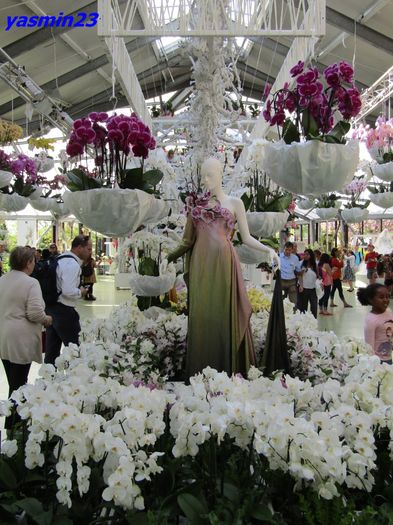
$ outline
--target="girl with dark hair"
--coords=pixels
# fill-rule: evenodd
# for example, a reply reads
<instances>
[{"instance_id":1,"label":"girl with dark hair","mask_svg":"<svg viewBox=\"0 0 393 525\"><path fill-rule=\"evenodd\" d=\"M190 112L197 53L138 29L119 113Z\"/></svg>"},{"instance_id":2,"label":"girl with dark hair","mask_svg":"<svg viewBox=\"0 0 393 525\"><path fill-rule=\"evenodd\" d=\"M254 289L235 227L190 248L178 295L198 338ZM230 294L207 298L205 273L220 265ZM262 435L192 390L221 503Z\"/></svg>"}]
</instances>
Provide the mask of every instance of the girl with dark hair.
<instances>
[{"instance_id":1,"label":"girl with dark hair","mask_svg":"<svg viewBox=\"0 0 393 525\"><path fill-rule=\"evenodd\" d=\"M308 303L310 303L310 309L315 318L317 318L317 303L318 305L316 290L316 281L319 275L315 259L315 255L312 249L305 249L302 265L302 273L299 278L299 310L303 313L307 311L308 307Z\"/></svg>"},{"instance_id":2,"label":"girl with dark hair","mask_svg":"<svg viewBox=\"0 0 393 525\"><path fill-rule=\"evenodd\" d=\"M372 347L374 354L378 356L382 363L392 364L393 334L393 312L389 307L390 295L388 289L383 285L378 283L374 283L358 290L357 295L359 301L363 306L372 305L371 312L368 313L365 320L364 337L366 342Z\"/></svg>"},{"instance_id":3,"label":"girl with dark hair","mask_svg":"<svg viewBox=\"0 0 393 525\"><path fill-rule=\"evenodd\" d=\"M332 270L330 264L330 257L327 253L323 253L320 258L318 266L319 269L319 273L321 277L324 288L324 293L323 297L319 300L320 312L321 315L327 315L329 316L333 314L327 311L327 310L331 289L333 281L332 276Z\"/></svg>"},{"instance_id":4,"label":"girl with dark hair","mask_svg":"<svg viewBox=\"0 0 393 525\"><path fill-rule=\"evenodd\" d=\"M333 307L338 306L334 302L335 291L338 290L339 296L343 303L345 308L352 308L352 306L346 302L343 292L341 279L342 269L344 265L340 252L338 248L333 248L331 254L331 260L330 264L332 269L332 273L333 283L331 291L330 300L330 306Z\"/></svg>"}]
</instances>

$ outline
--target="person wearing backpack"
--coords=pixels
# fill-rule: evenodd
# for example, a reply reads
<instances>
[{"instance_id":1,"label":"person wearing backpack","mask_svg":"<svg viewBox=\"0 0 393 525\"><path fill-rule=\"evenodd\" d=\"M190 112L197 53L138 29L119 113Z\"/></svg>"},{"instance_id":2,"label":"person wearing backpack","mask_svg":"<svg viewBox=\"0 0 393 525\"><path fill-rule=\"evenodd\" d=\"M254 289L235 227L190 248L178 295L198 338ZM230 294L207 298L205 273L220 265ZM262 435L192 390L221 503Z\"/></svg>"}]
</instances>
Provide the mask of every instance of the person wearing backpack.
<instances>
[{"instance_id":1,"label":"person wearing backpack","mask_svg":"<svg viewBox=\"0 0 393 525\"><path fill-rule=\"evenodd\" d=\"M75 308L78 300L82 298L88 293L88 289L80 285L82 264L92 255L92 243L89 237L84 235L79 235L72 240L71 251L58 256L49 263L48 272L48 281L55 266L56 283L55 296L50 296L50 289L42 293L46 304L46 313L52 316L53 324L47 329L46 338L45 363L54 365L56 359L60 354L62 343L66 346L71 343L79 344L79 336L80 328L79 315ZM53 287L49 281L48 289Z\"/></svg>"}]
</instances>

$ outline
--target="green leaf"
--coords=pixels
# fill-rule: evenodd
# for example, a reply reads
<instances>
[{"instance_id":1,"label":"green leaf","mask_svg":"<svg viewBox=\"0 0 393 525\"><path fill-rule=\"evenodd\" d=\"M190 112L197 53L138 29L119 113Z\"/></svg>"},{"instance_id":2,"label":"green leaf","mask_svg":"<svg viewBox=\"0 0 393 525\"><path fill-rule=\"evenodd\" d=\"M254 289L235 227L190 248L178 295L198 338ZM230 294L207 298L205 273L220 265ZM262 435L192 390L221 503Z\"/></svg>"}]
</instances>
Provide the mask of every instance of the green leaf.
<instances>
[{"instance_id":1,"label":"green leaf","mask_svg":"<svg viewBox=\"0 0 393 525\"><path fill-rule=\"evenodd\" d=\"M302 126L306 137L310 138L318 136L319 132L318 124L312 115L309 109L305 109L302 115Z\"/></svg>"},{"instance_id":2,"label":"green leaf","mask_svg":"<svg viewBox=\"0 0 393 525\"><path fill-rule=\"evenodd\" d=\"M250 205L251 205L253 199L252 195L247 195L249 194L245 193L241 196L241 200L242 200L245 207L246 212L247 211L250 209Z\"/></svg>"},{"instance_id":3,"label":"green leaf","mask_svg":"<svg viewBox=\"0 0 393 525\"><path fill-rule=\"evenodd\" d=\"M326 137L332 137L336 138L339 142L345 144L345 136L349 131L351 126L349 122L341 121L339 121L329 133Z\"/></svg>"},{"instance_id":4,"label":"green leaf","mask_svg":"<svg viewBox=\"0 0 393 525\"><path fill-rule=\"evenodd\" d=\"M368 189L370 193L375 194L379 193L378 192L377 188L373 186L368 186L367 189Z\"/></svg>"},{"instance_id":5,"label":"green leaf","mask_svg":"<svg viewBox=\"0 0 393 525\"><path fill-rule=\"evenodd\" d=\"M153 170L146 171L143 175L143 180L152 186L156 186L162 179L164 175L162 171L158 169L151 169Z\"/></svg>"},{"instance_id":6,"label":"green leaf","mask_svg":"<svg viewBox=\"0 0 393 525\"><path fill-rule=\"evenodd\" d=\"M281 212L287 210L288 207L292 201L292 195L290 194L286 194L284 195L280 195L271 200L265 207L266 208L262 211L277 212Z\"/></svg>"},{"instance_id":7,"label":"green leaf","mask_svg":"<svg viewBox=\"0 0 393 525\"><path fill-rule=\"evenodd\" d=\"M149 525L149 518L147 513L145 512L136 512L138 513L133 512L129 512L126 516L126 523L130 525Z\"/></svg>"},{"instance_id":8,"label":"green leaf","mask_svg":"<svg viewBox=\"0 0 393 525\"><path fill-rule=\"evenodd\" d=\"M138 189L142 190L144 185L143 175L143 171L142 167L137 167L139 168L134 168L123 171L121 175L120 180L119 186L124 189Z\"/></svg>"},{"instance_id":9,"label":"green leaf","mask_svg":"<svg viewBox=\"0 0 393 525\"><path fill-rule=\"evenodd\" d=\"M17 480L15 475L13 471L6 461L3 460L5 459L0 459L0 484L4 485L7 489L14 490L17 488Z\"/></svg>"},{"instance_id":10,"label":"green leaf","mask_svg":"<svg viewBox=\"0 0 393 525\"><path fill-rule=\"evenodd\" d=\"M51 525L74 525L74 522L69 518L65 516L56 516L54 520Z\"/></svg>"},{"instance_id":11,"label":"green leaf","mask_svg":"<svg viewBox=\"0 0 393 525\"><path fill-rule=\"evenodd\" d=\"M210 522L203 516L207 516L208 512L208 508L204 504L203 500L199 499L193 495L188 493L184 493L177 496L177 501L180 507L189 521L191 525L206 525Z\"/></svg>"},{"instance_id":12,"label":"green leaf","mask_svg":"<svg viewBox=\"0 0 393 525\"><path fill-rule=\"evenodd\" d=\"M282 134L282 138L285 142L286 144L290 144L293 142L300 142L300 135L298 130L295 125L292 121L291 119L286 119L283 128Z\"/></svg>"},{"instance_id":13,"label":"green leaf","mask_svg":"<svg viewBox=\"0 0 393 525\"><path fill-rule=\"evenodd\" d=\"M275 523L275 521L272 514L270 510L266 505L260 504L253 510L251 516L254 518L265 523Z\"/></svg>"},{"instance_id":14,"label":"green leaf","mask_svg":"<svg viewBox=\"0 0 393 525\"><path fill-rule=\"evenodd\" d=\"M42 514L44 512L42 504L38 499L34 498L26 498L16 502L16 504L30 516L34 517L34 516Z\"/></svg>"},{"instance_id":15,"label":"green leaf","mask_svg":"<svg viewBox=\"0 0 393 525\"><path fill-rule=\"evenodd\" d=\"M102 188L101 183L96 179L87 176L84 171L78 168L76 168L67 172L66 175L67 183L66 181L67 188L71 191L79 191L91 189Z\"/></svg>"}]
</instances>

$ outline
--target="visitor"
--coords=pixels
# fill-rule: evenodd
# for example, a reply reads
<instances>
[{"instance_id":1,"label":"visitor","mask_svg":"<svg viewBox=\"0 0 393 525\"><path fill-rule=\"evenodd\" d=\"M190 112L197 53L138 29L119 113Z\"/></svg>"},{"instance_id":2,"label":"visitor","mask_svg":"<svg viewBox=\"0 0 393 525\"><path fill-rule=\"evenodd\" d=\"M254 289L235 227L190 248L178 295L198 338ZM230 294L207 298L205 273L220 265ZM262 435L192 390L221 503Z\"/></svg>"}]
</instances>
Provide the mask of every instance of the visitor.
<instances>
[{"instance_id":1,"label":"visitor","mask_svg":"<svg viewBox=\"0 0 393 525\"><path fill-rule=\"evenodd\" d=\"M355 275L355 259L356 261L355 255L353 251L344 249L344 266L343 281L348 283L349 287L348 292L353 292L354 288L353 284L356 278Z\"/></svg>"},{"instance_id":2,"label":"visitor","mask_svg":"<svg viewBox=\"0 0 393 525\"><path fill-rule=\"evenodd\" d=\"M327 311L329 300L331 290L333 282L332 273L332 269L330 265L330 257L327 253L323 253L320 258L319 265L318 263L319 275L321 276L322 282L324 289L324 293L323 297L319 300L320 314L328 316L334 315Z\"/></svg>"},{"instance_id":3,"label":"visitor","mask_svg":"<svg viewBox=\"0 0 393 525\"><path fill-rule=\"evenodd\" d=\"M314 252L310 249L305 249L302 265L302 273L299 279L299 296L298 300L299 310L304 314L308 308L308 304L310 304L310 309L313 316L317 319L317 307L318 303L316 289L318 273Z\"/></svg>"},{"instance_id":4,"label":"visitor","mask_svg":"<svg viewBox=\"0 0 393 525\"><path fill-rule=\"evenodd\" d=\"M50 257L52 258L57 256L59 253L56 243L51 243L49 246Z\"/></svg>"},{"instance_id":5,"label":"visitor","mask_svg":"<svg viewBox=\"0 0 393 525\"><path fill-rule=\"evenodd\" d=\"M3 252L4 254L6 244L5 241L0 240L0 277L2 276L4 272L3 261Z\"/></svg>"},{"instance_id":6,"label":"visitor","mask_svg":"<svg viewBox=\"0 0 393 525\"><path fill-rule=\"evenodd\" d=\"M320 259L322 253L319 249L315 249L314 252L316 263L318 267Z\"/></svg>"},{"instance_id":7,"label":"visitor","mask_svg":"<svg viewBox=\"0 0 393 525\"><path fill-rule=\"evenodd\" d=\"M82 263L91 256L92 248L92 242L88 236L79 235L72 240L71 251L59 256L57 270L57 290L59 294L58 300L55 304L47 306L47 313L53 317L53 324L47 329L46 336L46 342L45 363L54 365L56 358L60 355L61 345L63 344L67 346L70 343L79 344L79 336L80 328L79 315L75 308L76 302L87 294L88 290L80 285L81 269Z\"/></svg>"},{"instance_id":8,"label":"visitor","mask_svg":"<svg viewBox=\"0 0 393 525\"><path fill-rule=\"evenodd\" d=\"M43 300L40 286L37 280L30 277L35 265L35 253L32 249L18 246L12 250L9 260L11 271L0 278L0 317L1 321L0 340L0 356L3 363L9 387L9 396L22 385L26 384L32 361L42 363L41 329L42 325L49 327L53 319L45 313L45 305ZM17 420L16 415L6 417L5 428L10 429Z\"/></svg>"},{"instance_id":9,"label":"visitor","mask_svg":"<svg viewBox=\"0 0 393 525\"><path fill-rule=\"evenodd\" d=\"M334 302L335 291L338 290L339 296L341 300L346 308L353 308L345 299L343 292L341 279L342 269L344 265L343 259L339 249L337 248L333 248L331 254L331 258L330 265L332 269L332 273L333 283L330 298L330 306L335 307L337 306Z\"/></svg>"},{"instance_id":10,"label":"visitor","mask_svg":"<svg viewBox=\"0 0 393 525\"><path fill-rule=\"evenodd\" d=\"M374 275L374 283L381 284L385 286L385 267L382 259L377 262L376 273L375 271L376 275Z\"/></svg>"},{"instance_id":11,"label":"visitor","mask_svg":"<svg viewBox=\"0 0 393 525\"><path fill-rule=\"evenodd\" d=\"M385 286L387 287L390 294L392 297L393 287L393 254L389 255L385 255L384 257L385 271Z\"/></svg>"},{"instance_id":12,"label":"visitor","mask_svg":"<svg viewBox=\"0 0 393 525\"><path fill-rule=\"evenodd\" d=\"M280 262L281 274L282 288L284 293L284 297L288 297L291 302L296 305L297 301L297 282L296 284L297 276L302 273L301 263L298 258L293 252L293 242L287 241L284 246L284 250L280 255Z\"/></svg>"},{"instance_id":13,"label":"visitor","mask_svg":"<svg viewBox=\"0 0 393 525\"><path fill-rule=\"evenodd\" d=\"M173 163L175 159L175 151L173 149L169 149L167 155L167 160L169 163Z\"/></svg>"},{"instance_id":14,"label":"visitor","mask_svg":"<svg viewBox=\"0 0 393 525\"><path fill-rule=\"evenodd\" d=\"M372 348L374 354L378 356L382 363L392 364L393 332L393 312L389 307L390 295L387 288L383 285L378 283L374 283L358 290L357 295L360 303L365 306L369 305L372 306L371 312L368 313L365 320L364 333L365 340Z\"/></svg>"},{"instance_id":15,"label":"visitor","mask_svg":"<svg viewBox=\"0 0 393 525\"><path fill-rule=\"evenodd\" d=\"M82 283L84 287L88 290L84 298L87 301L95 301L96 297L93 294L93 286L97 281L95 269L98 266L94 258L90 256L89 258L82 266L81 272L82 276Z\"/></svg>"},{"instance_id":16,"label":"visitor","mask_svg":"<svg viewBox=\"0 0 393 525\"><path fill-rule=\"evenodd\" d=\"M367 272L367 277L369 281L369 285L373 283L376 277L376 270L378 259L378 254L379 253L375 252L374 246L371 242L367 248L367 252L364 260L365 260Z\"/></svg>"}]
</instances>

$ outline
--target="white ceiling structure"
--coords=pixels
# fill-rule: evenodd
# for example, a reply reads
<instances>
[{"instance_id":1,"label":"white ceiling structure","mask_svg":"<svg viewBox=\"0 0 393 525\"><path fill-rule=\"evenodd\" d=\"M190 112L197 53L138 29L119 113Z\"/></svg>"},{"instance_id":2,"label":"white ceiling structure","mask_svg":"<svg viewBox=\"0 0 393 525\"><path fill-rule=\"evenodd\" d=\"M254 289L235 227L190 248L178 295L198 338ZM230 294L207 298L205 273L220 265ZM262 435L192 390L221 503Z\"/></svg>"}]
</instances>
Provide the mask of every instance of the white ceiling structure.
<instances>
[{"instance_id":1,"label":"white ceiling structure","mask_svg":"<svg viewBox=\"0 0 393 525\"><path fill-rule=\"evenodd\" d=\"M97 36L97 28L44 27L12 27L7 31L7 17L42 15L55 16L98 12L97 2L89 0L2 0L0 8L2 30L0 38L0 117L14 121L23 126L27 135L43 127L43 118L38 111L46 114L50 124L61 119L64 111L73 119L83 116L93 110L106 110L130 105L125 93L127 81L117 74L113 88L113 60L108 50L108 39ZM354 62L357 86L362 92L372 85L393 66L393 0L326 0L326 33L315 46L314 60L320 69L339 60ZM165 39L160 38L159 31L146 30L146 8L153 0L137 0L132 17L132 28L138 30L138 36L124 36L124 52L129 56L140 87L140 95L147 99L171 93L176 110L181 108L190 92L191 62L175 42L167 48ZM239 53L237 64L245 97L261 100L264 86L267 81L273 84L296 37L287 35L262 36L252 31L247 36L250 45L243 45L244 53ZM381 113L389 114L390 92L385 90L384 96L365 118L371 121ZM167 5L166 20L170 22L176 15L175 7L181 0L154 0L158 5ZM284 9L289 2L307 7L320 0L276 0L276 4L282 3ZM120 14L130 7L131 1L117 0ZM191 4L197 9L199 3L206 0L196 0ZM26 106L26 100L33 101L33 105ZM51 97L44 101L43 92ZM243 4L254 0L241 0ZM13 88L18 84L18 92Z\"/></svg>"}]
</instances>

